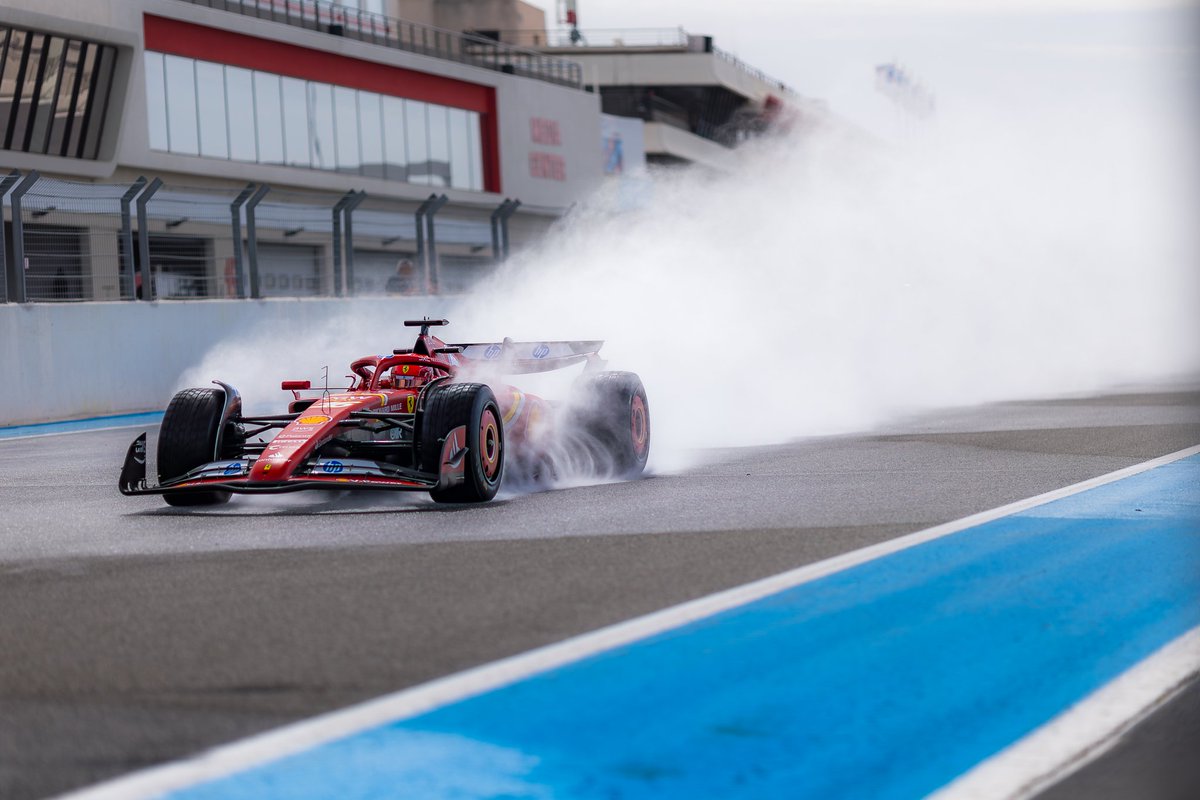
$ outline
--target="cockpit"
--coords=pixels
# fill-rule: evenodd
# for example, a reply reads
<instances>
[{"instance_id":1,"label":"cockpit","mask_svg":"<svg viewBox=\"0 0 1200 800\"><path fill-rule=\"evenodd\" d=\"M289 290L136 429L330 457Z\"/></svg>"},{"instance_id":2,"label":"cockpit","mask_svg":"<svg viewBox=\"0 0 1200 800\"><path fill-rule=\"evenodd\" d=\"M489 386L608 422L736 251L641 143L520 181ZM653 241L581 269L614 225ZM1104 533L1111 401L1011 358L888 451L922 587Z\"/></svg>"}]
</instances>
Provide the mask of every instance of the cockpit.
<instances>
[{"instance_id":1,"label":"cockpit","mask_svg":"<svg viewBox=\"0 0 1200 800\"><path fill-rule=\"evenodd\" d=\"M377 383L377 389L416 389L426 384L436 376L433 368L415 365L404 364L394 366L385 370L380 376Z\"/></svg>"}]
</instances>

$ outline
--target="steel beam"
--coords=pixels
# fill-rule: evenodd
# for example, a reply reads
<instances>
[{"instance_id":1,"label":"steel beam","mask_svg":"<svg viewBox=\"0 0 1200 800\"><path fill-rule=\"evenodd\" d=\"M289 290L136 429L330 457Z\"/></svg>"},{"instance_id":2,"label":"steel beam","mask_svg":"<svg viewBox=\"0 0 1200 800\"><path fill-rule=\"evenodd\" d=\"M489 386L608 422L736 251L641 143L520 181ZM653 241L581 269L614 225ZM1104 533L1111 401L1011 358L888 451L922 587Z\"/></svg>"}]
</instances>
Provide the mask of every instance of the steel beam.
<instances>
[{"instance_id":1,"label":"steel beam","mask_svg":"<svg viewBox=\"0 0 1200 800\"><path fill-rule=\"evenodd\" d=\"M491 225L493 257L497 262L507 260L510 252L508 225L508 220L522 204L520 200L507 198L494 210L491 216Z\"/></svg>"},{"instance_id":2,"label":"steel beam","mask_svg":"<svg viewBox=\"0 0 1200 800\"><path fill-rule=\"evenodd\" d=\"M354 286L354 253L353 224L352 220L353 212L366 198L366 191L355 192L351 191L342 211L344 219L345 271L345 289L347 294L351 296L355 295Z\"/></svg>"},{"instance_id":3,"label":"steel beam","mask_svg":"<svg viewBox=\"0 0 1200 800\"><path fill-rule=\"evenodd\" d=\"M247 251L249 271L250 297L254 299L261 299L257 252L257 242L255 216L255 210L257 206L270 190L269 185L261 184L245 204L247 224Z\"/></svg>"},{"instance_id":4,"label":"steel beam","mask_svg":"<svg viewBox=\"0 0 1200 800\"><path fill-rule=\"evenodd\" d=\"M247 296L246 291L246 275L241 230L241 215L242 209L247 200L253 195L256 187L255 183L248 183L231 203L231 229L235 261L236 293L238 299L243 299Z\"/></svg>"},{"instance_id":5,"label":"steel beam","mask_svg":"<svg viewBox=\"0 0 1200 800\"><path fill-rule=\"evenodd\" d=\"M127 286L128 299L135 299L136 295L134 272L134 252L132 238L131 212L130 207L133 200L145 186L148 180L143 176L139 176L130 186L120 199L120 222L121 226L119 237L120 250L119 281L121 286ZM147 283L147 262L143 261L143 284ZM144 234L139 232L139 239L145 239Z\"/></svg>"},{"instance_id":6,"label":"steel beam","mask_svg":"<svg viewBox=\"0 0 1200 800\"><path fill-rule=\"evenodd\" d=\"M13 262L9 268L9 281L8 292L13 301L19 303L27 302L23 232L23 223L21 207L21 199L40 178L40 174L36 170L32 170L11 189L9 200L12 211L12 226L13 240L12 244Z\"/></svg>"},{"instance_id":7,"label":"steel beam","mask_svg":"<svg viewBox=\"0 0 1200 800\"><path fill-rule=\"evenodd\" d=\"M423 205L425 226L426 226L424 247L425 251L426 272L428 291L433 294L440 293L440 265L436 242L435 225L435 217L437 213L448 201L448 197L444 194L440 195L431 195Z\"/></svg>"},{"instance_id":8,"label":"steel beam","mask_svg":"<svg viewBox=\"0 0 1200 800\"><path fill-rule=\"evenodd\" d=\"M355 195L351 189L337 201L332 208L333 290L332 294L337 297L342 297L345 292L345 282L343 278L343 218L342 211Z\"/></svg>"},{"instance_id":9,"label":"steel beam","mask_svg":"<svg viewBox=\"0 0 1200 800\"><path fill-rule=\"evenodd\" d=\"M431 277L425 242L425 215L431 203L436 199L436 195L431 194L428 198L419 205L415 213L416 256L418 265L424 278L421 294L429 292Z\"/></svg>"},{"instance_id":10,"label":"steel beam","mask_svg":"<svg viewBox=\"0 0 1200 800\"><path fill-rule=\"evenodd\" d=\"M6 240L3 221L3 198L11 187L21 178L20 170L13 169L9 174L0 179L0 302L6 303L10 301L8 290L9 281L8 276L8 264Z\"/></svg>"},{"instance_id":11,"label":"steel beam","mask_svg":"<svg viewBox=\"0 0 1200 800\"><path fill-rule=\"evenodd\" d=\"M523 203L518 199L513 199L509 205L508 209L502 216L501 221L503 237L503 259L507 260L510 254L509 220Z\"/></svg>"},{"instance_id":12,"label":"steel beam","mask_svg":"<svg viewBox=\"0 0 1200 800\"><path fill-rule=\"evenodd\" d=\"M138 260L141 266L143 286L143 300L155 300L155 290L150 262L149 228L148 224L147 205L151 198L163 185L161 178L155 177L136 198L136 215L139 235L138 240ZM130 299L136 299L136 287L135 282L131 281ZM144 182L146 178L138 178Z\"/></svg>"}]
</instances>

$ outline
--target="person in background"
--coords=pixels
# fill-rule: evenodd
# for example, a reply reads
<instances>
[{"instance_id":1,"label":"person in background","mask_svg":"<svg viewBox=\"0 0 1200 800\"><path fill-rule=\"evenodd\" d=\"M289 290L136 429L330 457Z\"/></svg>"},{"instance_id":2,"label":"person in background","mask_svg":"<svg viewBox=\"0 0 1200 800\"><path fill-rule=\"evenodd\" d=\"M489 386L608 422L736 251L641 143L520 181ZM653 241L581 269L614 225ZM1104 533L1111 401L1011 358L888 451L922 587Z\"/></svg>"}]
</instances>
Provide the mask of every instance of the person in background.
<instances>
[{"instance_id":1,"label":"person in background","mask_svg":"<svg viewBox=\"0 0 1200 800\"><path fill-rule=\"evenodd\" d=\"M388 294L409 295L414 295L418 293L417 277L415 268L411 260L404 258L398 262L395 274L388 279L385 288Z\"/></svg>"}]
</instances>

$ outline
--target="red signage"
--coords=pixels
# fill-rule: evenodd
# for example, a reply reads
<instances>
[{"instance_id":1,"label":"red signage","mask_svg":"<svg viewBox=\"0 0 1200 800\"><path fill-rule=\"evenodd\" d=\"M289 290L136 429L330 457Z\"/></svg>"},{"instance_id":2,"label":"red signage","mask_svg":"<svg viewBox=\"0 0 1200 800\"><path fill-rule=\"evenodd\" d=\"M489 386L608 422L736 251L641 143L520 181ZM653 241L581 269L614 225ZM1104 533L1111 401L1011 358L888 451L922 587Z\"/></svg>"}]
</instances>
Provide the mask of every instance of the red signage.
<instances>
[{"instance_id":1,"label":"red signage","mask_svg":"<svg viewBox=\"0 0 1200 800\"><path fill-rule=\"evenodd\" d=\"M558 146L562 144L559 125L556 120L534 117L530 119L531 133L531 140L536 144L554 146Z\"/></svg>"},{"instance_id":2,"label":"red signage","mask_svg":"<svg viewBox=\"0 0 1200 800\"><path fill-rule=\"evenodd\" d=\"M565 160L560 156L555 154L539 152L532 152L529 157L530 171L531 177L560 181L566 181Z\"/></svg>"}]
</instances>

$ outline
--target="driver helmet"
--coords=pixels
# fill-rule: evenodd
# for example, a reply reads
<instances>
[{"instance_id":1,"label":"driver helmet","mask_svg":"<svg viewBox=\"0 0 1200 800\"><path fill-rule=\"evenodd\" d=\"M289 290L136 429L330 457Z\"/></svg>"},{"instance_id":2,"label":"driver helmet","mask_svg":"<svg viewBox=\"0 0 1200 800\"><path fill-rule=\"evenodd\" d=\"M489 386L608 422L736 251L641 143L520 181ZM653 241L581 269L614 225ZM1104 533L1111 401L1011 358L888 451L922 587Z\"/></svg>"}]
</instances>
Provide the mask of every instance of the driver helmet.
<instances>
[{"instance_id":1,"label":"driver helmet","mask_svg":"<svg viewBox=\"0 0 1200 800\"><path fill-rule=\"evenodd\" d=\"M416 388L423 385L433 378L434 374L430 367L411 365L399 365L391 369L392 383L395 388Z\"/></svg>"}]
</instances>

